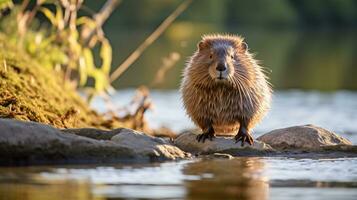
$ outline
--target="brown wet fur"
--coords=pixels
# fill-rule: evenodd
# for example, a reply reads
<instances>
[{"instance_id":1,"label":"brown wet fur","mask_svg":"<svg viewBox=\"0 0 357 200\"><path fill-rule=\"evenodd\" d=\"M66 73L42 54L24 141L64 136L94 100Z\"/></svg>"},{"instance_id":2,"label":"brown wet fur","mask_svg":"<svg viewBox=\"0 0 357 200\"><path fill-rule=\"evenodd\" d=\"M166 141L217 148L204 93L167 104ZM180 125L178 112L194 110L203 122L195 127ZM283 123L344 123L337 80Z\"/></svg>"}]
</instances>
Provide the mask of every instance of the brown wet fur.
<instances>
[{"instance_id":1,"label":"brown wet fur","mask_svg":"<svg viewBox=\"0 0 357 200\"><path fill-rule=\"evenodd\" d=\"M270 108L271 96L271 88L264 73L262 68L249 52L247 46L242 37L234 35L216 35L204 35L198 45L198 49L189 60L184 71L183 78L181 85L182 100L187 113L194 123L202 129L203 133L197 137L197 140L203 142L207 139L212 140L216 134L236 133L235 138L236 142L241 141L243 146L245 142L253 145L253 138L250 134L251 129L262 119ZM218 63L224 63L227 68L225 72L227 74L224 80L220 79L222 74L218 71ZM219 73L218 78L214 77Z\"/></svg>"}]
</instances>

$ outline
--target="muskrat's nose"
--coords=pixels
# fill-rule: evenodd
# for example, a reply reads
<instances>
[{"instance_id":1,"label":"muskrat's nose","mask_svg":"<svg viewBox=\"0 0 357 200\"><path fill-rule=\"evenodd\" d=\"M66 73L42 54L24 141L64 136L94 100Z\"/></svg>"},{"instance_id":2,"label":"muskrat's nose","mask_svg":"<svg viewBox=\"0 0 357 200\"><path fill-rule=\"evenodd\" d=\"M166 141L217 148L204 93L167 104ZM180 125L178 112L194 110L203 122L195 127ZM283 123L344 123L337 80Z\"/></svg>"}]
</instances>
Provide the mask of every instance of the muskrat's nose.
<instances>
[{"instance_id":1,"label":"muskrat's nose","mask_svg":"<svg viewBox=\"0 0 357 200\"><path fill-rule=\"evenodd\" d=\"M226 70L226 66L222 63L219 63L216 68L217 71L221 71L221 72Z\"/></svg>"}]
</instances>

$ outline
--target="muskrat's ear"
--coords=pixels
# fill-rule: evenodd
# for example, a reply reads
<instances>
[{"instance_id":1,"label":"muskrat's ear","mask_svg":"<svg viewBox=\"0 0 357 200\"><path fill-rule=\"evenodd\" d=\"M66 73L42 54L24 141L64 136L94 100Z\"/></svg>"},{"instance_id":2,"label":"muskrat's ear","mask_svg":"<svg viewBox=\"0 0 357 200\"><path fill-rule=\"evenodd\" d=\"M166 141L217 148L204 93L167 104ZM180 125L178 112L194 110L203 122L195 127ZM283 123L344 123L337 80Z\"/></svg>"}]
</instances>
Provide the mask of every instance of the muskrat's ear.
<instances>
[{"instance_id":1,"label":"muskrat's ear","mask_svg":"<svg viewBox=\"0 0 357 200\"><path fill-rule=\"evenodd\" d=\"M199 51L209 48L210 44L208 41L203 41L205 40L201 41L200 41L197 46Z\"/></svg>"},{"instance_id":2,"label":"muskrat's ear","mask_svg":"<svg viewBox=\"0 0 357 200\"><path fill-rule=\"evenodd\" d=\"M240 47L241 45L241 52L247 52L248 48L248 44L247 43L243 41L243 43L242 41Z\"/></svg>"}]
</instances>

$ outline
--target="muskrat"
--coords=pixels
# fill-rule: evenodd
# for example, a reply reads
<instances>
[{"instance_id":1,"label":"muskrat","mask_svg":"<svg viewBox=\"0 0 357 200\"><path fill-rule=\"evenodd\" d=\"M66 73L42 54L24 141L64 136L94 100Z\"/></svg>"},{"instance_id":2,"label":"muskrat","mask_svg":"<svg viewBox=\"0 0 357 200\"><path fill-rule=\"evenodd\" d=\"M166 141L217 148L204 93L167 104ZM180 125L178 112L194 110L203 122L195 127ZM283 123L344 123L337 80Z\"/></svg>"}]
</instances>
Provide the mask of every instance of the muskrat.
<instances>
[{"instance_id":1,"label":"muskrat","mask_svg":"<svg viewBox=\"0 0 357 200\"><path fill-rule=\"evenodd\" d=\"M262 68L248 51L248 46L242 37L234 35L223 35L215 34L213 35L204 35L198 45L198 49L189 60L183 73L183 77L180 90L182 94L183 103L187 113L194 123L202 129L203 133L197 136L198 142L214 138L217 133L237 133L234 138L236 142L241 141L243 147L245 141L252 145L254 140L250 134L251 129L265 116L270 107L272 91Z\"/></svg>"}]
</instances>

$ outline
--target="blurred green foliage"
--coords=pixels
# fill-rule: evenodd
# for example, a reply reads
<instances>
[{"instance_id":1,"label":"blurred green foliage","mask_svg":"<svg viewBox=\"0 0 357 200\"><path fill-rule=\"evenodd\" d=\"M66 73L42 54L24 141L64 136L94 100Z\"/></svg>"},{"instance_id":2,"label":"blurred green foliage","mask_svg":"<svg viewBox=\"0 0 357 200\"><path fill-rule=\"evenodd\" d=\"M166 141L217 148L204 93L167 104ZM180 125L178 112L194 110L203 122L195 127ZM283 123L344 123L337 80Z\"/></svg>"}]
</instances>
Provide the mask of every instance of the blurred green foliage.
<instances>
[{"instance_id":1,"label":"blurred green foliage","mask_svg":"<svg viewBox=\"0 0 357 200\"><path fill-rule=\"evenodd\" d=\"M210 23L219 24L225 26L259 26L279 28L280 27L302 27L306 28L335 27L357 26L357 0L272 0L274 1L265 0L194 0L189 9L179 17L180 20L205 23ZM180 0L124 0L107 23L116 22L117 27L134 28L153 28L163 20L170 12L176 6L182 1ZM94 0L87 0L85 4L92 8L98 8L101 2Z\"/></svg>"},{"instance_id":2,"label":"blurred green foliage","mask_svg":"<svg viewBox=\"0 0 357 200\"><path fill-rule=\"evenodd\" d=\"M33 1L26 0L13 4L8 0L6 6L2 2L3 8L8 7L9 13L2 17L0 22L1 34L7 37L8 41L26 52L38 62L41 66L54 69L62 72L65 81L70 82L75 86L86 86L89 77L93 78L94 82L94 86L88 90L92 95L107 90L110 86L109 79L109 75L112 59L112 49L110 44L105 36L99 21L99 13L88 15L78 15L78 11L82 6L83 0L63 0L59 1L51 0L39 0ZM95 49L99 49L100 65L96 64L95 59Z\"/></svg>"},{"instance_id":3,"label":"blurred green foliage","mask_svg":"<svg viewBox=\"0 0 357 200\"><path fill-rule=\"evenodd\" d=\"M5 9L12 6L13 4L14 3L10 0L0 0L0 10Z\"/></svg>"},{"instance_id":4,"label":"blurred green foliage","mask_svg":"<svg viewBox=\"0 0 357 200\"><path fill-rule=\"evenodd\" d=\"M166 80L155 88L178 88L181 77L181 73L187 59L193 52L202 34L217 32L226 32L239 34L245 37L252 52L257 53L256 58L262 61L262 65L268 69L270 77L275 89L315 89L327 91L332 91L338 89L357 89L357 80L353 77L357 72L357 39L357 1L353 0L301 0L297 1L289 0L276 0L272 1L264 0L194 0L190 6L151 47L112 85L118 88L136 87L143 84L148 85L154 80L156 72L163 66L161 59L168 56L172 52L179 52L181 59L166 73ZM177 0L124 0L103 27L112 44L114 53L113 62L119 64L140 44L181 1ZM88 7L94 8L99 7L99 2L94 0L85 1Z\"/></svg>"}]
</instances>

